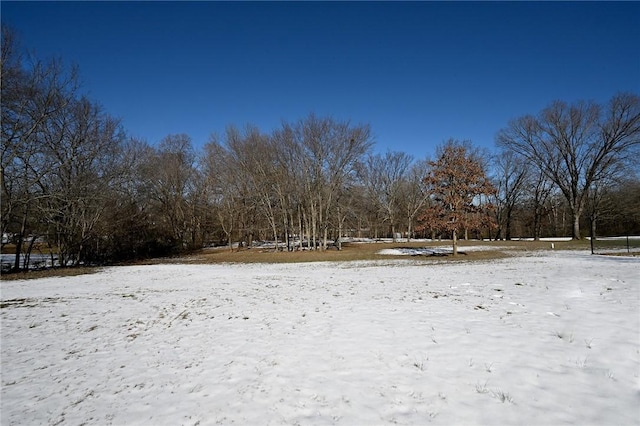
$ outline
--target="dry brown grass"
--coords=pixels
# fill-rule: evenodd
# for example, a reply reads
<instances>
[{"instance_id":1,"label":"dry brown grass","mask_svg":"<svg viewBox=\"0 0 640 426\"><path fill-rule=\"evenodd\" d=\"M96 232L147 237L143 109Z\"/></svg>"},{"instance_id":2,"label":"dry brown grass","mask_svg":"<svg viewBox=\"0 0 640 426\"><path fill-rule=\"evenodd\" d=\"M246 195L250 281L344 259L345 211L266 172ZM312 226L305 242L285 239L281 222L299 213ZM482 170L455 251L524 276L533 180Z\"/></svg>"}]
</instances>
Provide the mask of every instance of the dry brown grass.
<instances>
[{"instance_id":1,"label":"dry brown grass","mask_svg":"<svg viewBox=\"0 0 640 426\"><path fill-rule=\"evenodd\" d=\"M0 280L4 281L15 280L34 279L56 277L78 276L79 275L92 274L98 272L101 268L77 266L79 267L67 268L55 268L38 270L22 271L10 273L2 273L0 276Z\"/></svg>"},{"instance_id":2,"label":"dry brown grass","mask_svg":"<svg viewBox=\"0 0 640 426\"><path fill-rule=\"evenodd\" d=\"M390 243L385 242L371 243L345 243L342 250L332 249L325 251L306 251L287 252L256 248L235 250L231 251L227 248L205 249L187 256L153 259L135 263L142 264L185 263L190 264L243 263L291 263L314 262L342 262L371 260L410 259L424 261L443 261L460 262L505 258L512 252L551 249L551 242L541 241L460 241L459 248L460 253L457 257L451 256L403 256L381 255L377 253L383 249L407 247L417 248L422 247L451 247L451 241L407 242ZM46 270L1 274L0 280L31 279L89 274L97 272L101 268L87 267L76 267L74 268L57 268ZM589 249L589 241L553 242L555 250ZM467 246L486 246L487 250L464 252Z\"/></svg>"},{"instance_id":3,"label":"dry brown grass","mask_svg":"<svg viewBox=\"0 0 640 426\"><path fill-rule=\"evenodd\" d=\"M178 261L199 264L222 263L296 263L303 262L336 261L344 262L349 261L401 259L415 259L426 260L431 259L455 261L490 259L505 257L511 251L523 251L545 249L551 249L551 243L547 242L521 241L497 241L493 242L475 241L461 241L459 245L460 255L456 257L450 256L418 256L414 257L385 255L378 254L379 250L392 248L409 247L415 248L424 247L451 247L451 242L447 241L437 242L423 242L399 243L352 243L344 244L342 250L330 249L326 251L315 251L277 252L272 249L250 248L231 251L227 248L205 249L187 258L175 259ZM554 242L555 249L564 249L587 248L583 242ZM465 252L464 246L486 246L487 250ZM495 249L500 247L509 247L505 250Z\"/></svg>"}]
</instances>

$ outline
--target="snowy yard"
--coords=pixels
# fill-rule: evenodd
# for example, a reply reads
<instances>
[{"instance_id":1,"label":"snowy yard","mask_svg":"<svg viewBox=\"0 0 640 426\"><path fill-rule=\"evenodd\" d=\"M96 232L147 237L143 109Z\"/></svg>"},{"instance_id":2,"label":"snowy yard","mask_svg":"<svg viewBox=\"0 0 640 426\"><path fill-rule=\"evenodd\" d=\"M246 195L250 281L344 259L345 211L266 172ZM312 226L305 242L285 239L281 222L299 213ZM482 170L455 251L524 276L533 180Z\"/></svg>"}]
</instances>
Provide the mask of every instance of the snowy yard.
<instances>
[{"instance_id":1,"label":"snowy yard","mask_svg":"<svg viewBox=\"0 0 640 426\"><path fill-rule=\"evenodd\" d=\"M585 252L537 252L497 261L449 263L411 258L376 262L224 265L169 265L114 267L93 275L1 283L1 425L36 424L314 424L561 424L624 425L640 423L640 258L591 256Z\"/></svg>"}]
</instances>

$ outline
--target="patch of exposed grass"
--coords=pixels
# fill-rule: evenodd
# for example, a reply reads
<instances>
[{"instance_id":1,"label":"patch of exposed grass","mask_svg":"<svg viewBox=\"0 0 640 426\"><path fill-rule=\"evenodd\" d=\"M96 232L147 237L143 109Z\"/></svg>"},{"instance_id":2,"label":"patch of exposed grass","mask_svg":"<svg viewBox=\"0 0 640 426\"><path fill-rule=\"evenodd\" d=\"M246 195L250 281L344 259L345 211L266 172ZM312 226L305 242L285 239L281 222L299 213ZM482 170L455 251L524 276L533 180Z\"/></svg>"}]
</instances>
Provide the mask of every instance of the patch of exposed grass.
<instances>
[{"instance_id":1,"label":"patch of exposed grass","mask_svg":"<svg viewBox=\"0 0 640 426\"><path fill-rule=\"evenodd\" d=\"M451 255L432 257L428 256L384 255L378 254L379 250L403 247L412 247L417 248L426 246L433 247L447 247L451 244L447 242L431 242L427 243L423 241L412 243L354 243L344 244L341 251L334 248L325 251L315 250L310 250L290 252L282 251L277 252L272 249L248 248L232 251L227 248L206 249L186 258L178 259L187 263L201 264L220 263L292 263L330 261L344 262L370 260L409 259L427 260L431 259L439 261L445 260L458 261L479 260L500 258L507 257L505 253L499 250L473 251L465 253L463 244L459 247L460 254L455 257ZM468 245L479 245L477 243L473 244L470 241Z\"/></svg>"},{"instance_id":2,"label":"patch of exposed grass","mask_svg":"<svg viewBox=\"0 0 640 426\"><path fill-rule=\"evenodd\" d=\"M91 267L81 267L65 268L56 268L37 270L13 272L11 273L2 273L0 276L0 280L6 281L13 280L38 279L40 278L61 277L74 276L97 273L101 268Z\"/></svg>"},{"instance_id":3,"label":"patch of exposed grass","mask_svg":"<svg viewBox=\"0 0 640 426\"><path fill-rule=\"evenodd\" d=\"M289 252L263 248L247 248L230 250L224 247L200 250L189 255L145 260L124 264L164 264L168 263L195 264L242 263L293 263L316 262L340 262L401 259L425 262L458 262L481 261L504 258L515 252L551 249L551 242L545 241L484 241L472 240L459 242L459 255L430 256L384 255L377 254L381 249L434 247L451 248L451 241L427 241L405 242L345 243L342 250L331 248L326 251L312 250ZM1 274L0 280L13 280L71 276L95 273L100 268L90 267L75 267L73 268L57 268L42 270ZM559 241L553 242L555 250L564 250L589 249L589 241ZM475 250L465 252L465 247L486 246L487 250Z\"/></svg>"}]
</instances>

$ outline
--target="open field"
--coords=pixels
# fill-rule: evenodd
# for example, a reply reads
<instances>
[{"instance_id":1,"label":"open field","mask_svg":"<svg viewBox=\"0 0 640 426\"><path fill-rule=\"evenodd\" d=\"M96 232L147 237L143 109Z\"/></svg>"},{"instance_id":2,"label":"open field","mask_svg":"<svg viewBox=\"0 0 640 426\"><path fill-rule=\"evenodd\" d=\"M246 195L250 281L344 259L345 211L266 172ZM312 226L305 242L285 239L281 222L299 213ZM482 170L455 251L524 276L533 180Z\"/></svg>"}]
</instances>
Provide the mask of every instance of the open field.
<instances>
[{"instance_id":1,"label":"open field","mask_svg":"<svg viewBox=\"0 0 640 426\"><path fill-rule=\"evenodd\" d=\"M7 425L30 424L341 424L640 424L640 258L592 256L585 250L543 250L519 246L500 257L451 262L443 257L385 257L381 259L295 263L249 263L159 264L104 268L91 275L0 282L2 384L0 424ZM479 252L471 251L460 259L472 259ZM370 249L352 248L361 256ZM288 253L264 253L270 256L284 256Z\"/></svg>"},{"instance_id":2,"label":"open field","mask_svg":"<svg viewBox=\"0 0 640 426\"><path fill-rule=\"evenodd\" d=\"M413 240L409 242L395 242L388 241L368 242L346 242L340 251L334 248L323 251L308 250L291 252L277 251L268 247L257 247L231 250L227 247L208 248L192 254L167 258L149 259L135 263L141 265L173 263L198 264L233 263L296 263L338 261L342 262L347 261L406 259L407 255L394 255L389 253L394 249L403 248L417 249L426 247L451 252L451 240ZM414 258L426 261L438 261L459 262L496 259L537 250L589 250L589 240L575 241L565 239L553 239L540 241L524 240L502 241L480 241L476 240L460 241L459 246L460 256L454 257L449 254L442 257L417 256ZM1 280L32 279L60 276L72 276L87 273L96 273L100 268L90 267L57 268L0 275ZM631 240L631 254L621 247L625 246L620 238L598 240L596 254L640 255L640 238L634 236ZM14 259L8 254L3 254L3 260L12 263Z\"/></svg>"},{"instance_id":3,"label":"open field","mask_svg":"<svg viewBox=\"0 0 640 426\"><path fill-rule=\"evenodd\" d=\"M392 257L403 258L407 256L394 256L379 254L382 250L401 247L436 247L445 249L451 247L451 241L414 241L406 242L344 243L342 251L332 248L326 251L308 250L291 252L281 251L276 251L272 248L229 249L228 247L221 247L205 249L190 255L165 258L147 259L136 264L186 263L190 264L237 263L295 263L331 261L381 260ZM460 245L461 256L454 258L450 256L446 259L453 261L475 260L504 257L506 247L509 251L532 250L550 248L550 242L516 241L502 242L462 241ZM58 276L71 276L86 273L94 273L97 268L56 268L0 275L1 280L30 279ZM557 242L558 249L585 248L584 242L569 242ZM2 255L2 262L14 263L11 253L12 246L5 246L7 253ZM487 248L481 250L465 251L465 247L472 246L476 249L482 247Z\"/></svg>"}]
</instances>

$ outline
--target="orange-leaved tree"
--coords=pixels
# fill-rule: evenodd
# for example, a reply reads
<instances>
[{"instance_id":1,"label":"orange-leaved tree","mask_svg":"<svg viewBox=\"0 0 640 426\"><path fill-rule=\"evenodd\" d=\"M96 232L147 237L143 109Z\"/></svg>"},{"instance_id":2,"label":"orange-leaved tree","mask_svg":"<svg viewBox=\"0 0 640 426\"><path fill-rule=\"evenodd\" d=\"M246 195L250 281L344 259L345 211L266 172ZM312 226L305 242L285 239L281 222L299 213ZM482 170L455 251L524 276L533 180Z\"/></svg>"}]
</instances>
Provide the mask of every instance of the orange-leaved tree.
<instances>
[{"instance_id":1,"label":"orange-leaved tree","mask_svg":"<svg viewBox=\"0 0 640 426\"><path fill-rule=\"evenodd\" d=\"M469 142L460 142L454 139L450 139L438 148L437 159L429 162L429 170L424 180L425 185L430 194L431 204L422 216L422 228L439 229L451 233L453 242L453 254L457 256L457 242L460 231L478 230L487 227L495 226L490 211L493 207L487 201L488 197L495 193L495 189L486 175L482 159L477 150L473 148Z\"/></svg>"}]
</instances>

